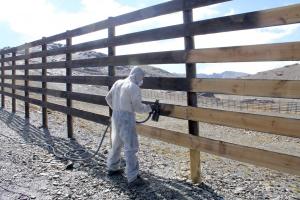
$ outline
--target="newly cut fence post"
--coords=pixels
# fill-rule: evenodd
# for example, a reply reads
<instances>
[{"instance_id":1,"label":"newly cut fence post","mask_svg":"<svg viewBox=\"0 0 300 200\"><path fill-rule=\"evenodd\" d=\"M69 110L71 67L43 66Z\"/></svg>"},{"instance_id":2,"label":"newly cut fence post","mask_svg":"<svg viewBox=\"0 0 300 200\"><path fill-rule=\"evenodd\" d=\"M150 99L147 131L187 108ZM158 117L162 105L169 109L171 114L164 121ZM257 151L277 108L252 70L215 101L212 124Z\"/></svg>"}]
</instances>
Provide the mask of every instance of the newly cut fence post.
<instances>
[{"instance_id":1,"label":"newly cut fence post","mask_svg":"<svg viewBox=\"0 0 300 200\"><path fill-rule=\"evenodd\" d=\"M29 64L29 58L26 58L24 61L24 63L26 67L24 71L25 78L24 83L25 90L24 92L25 98L29 98L29 93L28 89L29 83L28 77L29 79L29 71L27 67ZM25 118L29 118L30 114L29 116L29 102L27 101L25 101ZM29 54L29 49L27 46L25 49L25 55L28 56Z\"/></svg>"},{"instance_id":2,"label":"newly cut fence post","mask_svg":"<svg viewBox=\"0 0 300 200\"><path fill-rule=\"evenodd\" d=\"M43 91L42 96L42 101L43 103L47 103L47 92L46 94L47 87L47 83L44 79L46 78L47 74L47 68L46 70L43 66L42 71L42 79L43 77L42 86ZM42 107L42 120L43 128L48 128L48 120L47 109L46 107ZM43 43L42 46L42 51L46 51L47 49L47 43ZM46 65L47 61L47 56L43 56L42 59L42 63ZM45 41L45 37L41 38Z\"/></svg>"},{"instance_id":3,"label":"newly cut fence post","mask_svg":"<svg viewBox=\"0 0 300 200\"><path fill-rule=\"evenodd\" d=\"M194 183L198 183L201 182L201 168L200 151L190 149L190 164L191 178ZM196 78L196 64L192 63L186 63L186 76L188 82L192 81L189 79ZM197 121L193 121L189 120L188 122L189 134L197 136L199 135L199 125ZM188 106L197 107L197 93L193 92L187 92L187 102ZM193 22L193 14L192 9L188 9L183 11L183 20L184 24L188 24L192 22ZM194 41L194 37L192 36L185 36L184 38L185 46L185 50L188 51L195 48Z\"/></svg>"},{"instance_id":4,"label":"newly cut fence post","mask_svg":"<svg viewBox=\"0 0 300 200\"><path fill-rule=\"evenodd\" d=\"M1 84L5 84L3 83L5 83L4 74L5 76L4 63L2 60L1 65L1 77L2 75L1 80ZM2 95L1 96L1 107L4 108L5 106L5 95L3 94L4 90L4 86L2 85L1 88ZM1 59L4 59L5 57L5 55L3 54L1 54Z\"/></svg>"},{"instance_id":5,"label":"newly cut fence post","mask_svg":"<svg viewBox=\"0 0 300 200\"><path fill-rule=\"evenodd\" d=\"M70 99L70 95L69 95L72 91L72 83L70 82L70 78L72 75L72 71L71 67L70 62L72 59L72 54L70 53L66 53L66 77L67 81L66 84L67 98L66 100L67 106L70 110L72 107L72 100ZM73 138L73 119L71 114L67 114L67 124L68 138ZM68 47L72 45L72 38L70 37L69 36L66 40L66 46L68 50Z\"/></svg>"},{"instance_id":6,"label":"newly cut fence post","mask_svg":"<svg viewBox=\"0 0 300 200\"><path fill-rule=\"evenodd\" d=\"M15 86L15 78L16 72L15 68L16 62L17 61L13 60L12 63L12 86L14 86ZM16 111L16 98L14 97L12 97L12 112L15 113ZM16 53L14 50L12 53L12 57L13 59L16 57ZM14 96L16 91L14 87L12 89L12 93Z\"/></svg>"},{"instance_id":7,"label":"newly cut fence post","mask_svg":"<svg viewBox=\"0 0 300 200\"><path fill-rule=\"evenodd\" d=\"M111 17L109 17L108 20L109 24L108 31L108 56L115 56L115 46L114 46L110 44L110 40L114 38L115 36L115 27L112 22L113 18ZM111 65L109 65L108 68L108 76L111 77L115 76L115 67ZM109 106L109 115L111 118L112 114L112 110ZM110 145L112 145L111 134L111 130L110 133ZM109 91L111 88L111 86L109 86L108 89Z\"/></svg>"}]
</instances>

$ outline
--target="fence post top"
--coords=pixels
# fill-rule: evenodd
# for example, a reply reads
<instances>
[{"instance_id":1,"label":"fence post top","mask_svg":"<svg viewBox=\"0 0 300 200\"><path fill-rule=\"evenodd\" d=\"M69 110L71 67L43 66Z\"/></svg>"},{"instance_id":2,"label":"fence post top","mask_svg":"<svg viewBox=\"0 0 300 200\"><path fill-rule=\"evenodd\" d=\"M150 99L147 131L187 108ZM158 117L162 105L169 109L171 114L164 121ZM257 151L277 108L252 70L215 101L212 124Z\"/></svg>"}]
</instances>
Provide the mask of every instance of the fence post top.
<instances>
[{"instance_id":1,"label":"fence post top","mask_svg":"<svg viewBox=\"0 0 300 200\"><path fill-rule=\"evenodd\" d=\"M70 30L66 30L65 33L66 35L66 39L71 38L70 33L71 31Z\"/></svg>"},{"instance_id":2,"label":"fence post top","mask_svg":"<svg viewBox=\"0 0 300 200\"><path fill-rule=\"evenodd\" d=\"M108 27L114 27L114 18L116 17L108 17L107 19L108 23Z\"/></svg>"},{"instance_id":3,"label":"fence post top","mask_svg":"<svg viewBox=\"0 0 300 200\"><path fill-rule=\"evenodd\" d=\"M45 45L46 43L46 37L42 37L41 42L42 40L42 45Z\"/></svg>"}]
</instances>

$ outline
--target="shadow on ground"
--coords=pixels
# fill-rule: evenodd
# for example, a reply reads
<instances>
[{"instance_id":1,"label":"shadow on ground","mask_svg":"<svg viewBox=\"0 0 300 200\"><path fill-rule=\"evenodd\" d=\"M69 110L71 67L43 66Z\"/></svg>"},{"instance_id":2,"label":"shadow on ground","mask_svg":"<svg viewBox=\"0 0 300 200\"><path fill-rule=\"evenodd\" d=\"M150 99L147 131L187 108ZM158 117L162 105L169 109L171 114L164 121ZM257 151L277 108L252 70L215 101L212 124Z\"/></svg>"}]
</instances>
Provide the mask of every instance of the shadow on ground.
<instances>
[{"instance_id":1,"label":"shadow on ground","mask_svg":"<svg viewBox=\"0 0 300 200\"><path fill-rule=\"evenodd\" d=\"M131 199L183 199L181 200L190 199L224 199L216 193L208 186L204 184L194 185L185 181L161 177L151 173L142 171L141 174L147 181L149 185L134 189L128 190L127 185L126 178L122 176L116 177L107 177L105 170L105 155L99 154L88 162L84 164L85 167L78 170L86 170L88 171L92 169L96 166L98 167L96 172L90 175L99 180L114 187L114 191L117 191L126 195ZM0 120L13 130L16 131L23 140L22 142L30 144L35 143L45 149L50 153L52 153L51 149L49 149L49 145L54 146L56 151L61 155L71 150L80 148L85 149L85 147L81 145L75 140L70 140L66 138L55 137L50 135L50 132L46 129L40 129L29 123L29 120L23 118L7 111L4 109L0 109ZM59 159L63 163L67 163L66 161ZM92 153L94 151L88 151Z\"/></svg>"}]
</instances>

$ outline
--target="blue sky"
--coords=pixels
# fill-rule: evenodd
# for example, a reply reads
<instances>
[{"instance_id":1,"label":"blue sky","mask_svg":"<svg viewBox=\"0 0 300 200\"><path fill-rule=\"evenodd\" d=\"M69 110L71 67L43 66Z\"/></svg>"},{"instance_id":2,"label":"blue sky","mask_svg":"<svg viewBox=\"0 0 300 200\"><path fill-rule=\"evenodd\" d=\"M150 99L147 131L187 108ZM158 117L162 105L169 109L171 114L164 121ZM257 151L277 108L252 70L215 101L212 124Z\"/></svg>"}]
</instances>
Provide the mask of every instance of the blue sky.
<instances>
[{"instance_id":1,"label":"blue sky","mask_svg":"<svg viewBox=\"0 0 300 200\"><path fill-rule=\"evenodd\" d=\"M38 39L44 36L48 36L101 20L124 13L167 1L165 0L153 0L149 1L141 0L107 0L103 1L97 0L28 0L24 1L16 0L0 0L1 9L0 12L0 48L7 46L16 46L34 40ZM300 26L293 25L281 27L265 29L260 29L235 33L230 33L223 35L215 35L196 37L196 48L239 45L271 43L295 41L300 41ZM233 0L233 1L201 9L194 10L194 16L195 20L199 20L227 15L285 6L300 3L300 0L254 0L250 1L240 0ZM271 69L275 67L279 67L291 63L267 62L262 63L238 63L216 64L197 64L198 73L209 73L220 72L228 70L240 71L250 73ZM133 53L177 49L183 49L183 39L172 40L164 41L120 47L117 51L120 55L126 53ZM147 29L179 23L182 21L182 17L179 13L171 16L165 16L161 18L148 20L144 22L117 28L117 34L122 34ZM183 65L159 65L157 66L172 72L182 73L185 71ZM98 39L98 37L105 37L105 33L96 33L94 36L90 35L85 38L78 38L78 42L83 42L89 40ZM15 12L10 12L13 8ZM16 8L16 4L20 5ZM222 40L224 37L226 41Z\"/></svg>"}]
</instances>

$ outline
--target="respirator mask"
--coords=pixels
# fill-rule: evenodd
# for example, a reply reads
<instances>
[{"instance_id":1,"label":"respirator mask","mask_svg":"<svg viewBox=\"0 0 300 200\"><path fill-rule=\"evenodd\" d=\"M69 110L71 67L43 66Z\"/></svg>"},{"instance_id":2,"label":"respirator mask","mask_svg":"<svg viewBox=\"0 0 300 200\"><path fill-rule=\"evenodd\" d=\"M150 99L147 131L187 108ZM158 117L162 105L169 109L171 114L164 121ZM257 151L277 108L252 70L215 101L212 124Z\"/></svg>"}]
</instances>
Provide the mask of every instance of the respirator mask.
<instances>
[{"instance_id":1,"label":"respirator mask","mask_svg":"<svg viewBox=\"0 0 300 200\"><path fill-rule=\"evenodd\" d=\"M143 84L143 80L141 80L138 84L138 86L142 86Z\"/></svg>"}]
</instances>

